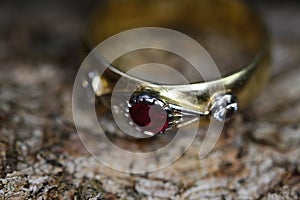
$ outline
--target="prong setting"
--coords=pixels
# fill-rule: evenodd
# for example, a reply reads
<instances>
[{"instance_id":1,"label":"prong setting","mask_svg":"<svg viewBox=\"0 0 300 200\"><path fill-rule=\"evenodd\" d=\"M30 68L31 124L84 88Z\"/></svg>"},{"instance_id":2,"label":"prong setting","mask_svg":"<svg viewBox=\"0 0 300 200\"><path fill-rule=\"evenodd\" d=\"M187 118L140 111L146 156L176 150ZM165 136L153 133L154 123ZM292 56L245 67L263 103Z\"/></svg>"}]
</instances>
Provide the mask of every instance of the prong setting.
<instances>
[{"instance_id":1,"label":"prong setting","mask_svg":"<svg viewBox=\"0 0 300 200\"><path fill-rule=\"evenodd\" d=\"M238 110L238 108L237 97L232 94L221 94L223 95L219 95L215 96L212 102L210 109L210 114L211 112L212 117L218 121L223 122L229 120Z\"/></svg>"},{"instance_id":2,"label":"prong setting","mask_svg":"<svg viewBox=\"0 0 300 200\"><path fill-rule=\"evenodd\" d=\"M134 126L137 131L142 132L147 135L152 136L159 133L163 133L169 129L172 124L172 113L171 109L168 104L163 101L157 97L153 94L144 92L145 93L134 93L131 97L127 104L128 108L125 111L125 117L127 117L130 125ZM149 117L150 108L151 108L155 117L158 117L152 121Z\"/></svg>"}]
</instances>

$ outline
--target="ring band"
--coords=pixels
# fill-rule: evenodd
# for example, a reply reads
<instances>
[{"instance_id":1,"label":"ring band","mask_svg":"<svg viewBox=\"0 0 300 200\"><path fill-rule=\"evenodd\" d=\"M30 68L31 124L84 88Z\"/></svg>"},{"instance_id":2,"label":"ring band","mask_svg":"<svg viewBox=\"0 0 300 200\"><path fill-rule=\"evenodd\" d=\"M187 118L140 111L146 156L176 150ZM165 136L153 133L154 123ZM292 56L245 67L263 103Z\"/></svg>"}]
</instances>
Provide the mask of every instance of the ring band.
<instances>
[{"instance_id":1,"label":"ring band","mask_svg":"<svg viewBox=\"0 0 300 200\"><path fill-rule=\"evenodd\" d=\"M234 56L227 59L234 60L238 60L246 54L246 59L242 59L245 63L240 62L238 66L230 66L230 63L223 66L219 63L225 74L222 74L223 78L204 82L200 81L190 84L162 84L149 82L127 74L126 78L130 81L134 81L139 82L142 87L137 90L128 101L128 114L132 116L134 122L141 126L148 121L143 120L139 115L141 109L146 106L157 106L157 112L160 112L159 108L163 108L170 116L174 117L178 111L197 114L203 116L213 116L216 120L224 121L238 109L242 109L254 99L262 89L268 79L270 72L270 65L269 38L264 26L259 17L241 1L234 0L230 1L220 0L189 0L185 1L175 0L153 0L149 1L131 0L124 0L122 1L107 1L102 4L93 17L90 26L85 42L87 48L90 50L97 44L111 36L123 31L130 29L142 27L162 27L177 30L185 33L185 29L192 34L187 33L187 35L192 35L197 32L196 40L202 43L201 36L207 39L206 36L218 36L222 39L225 37L231 38L228 41L234 40L238 45L240 50ZM113 91L116 81L125 75L126 67L112 64L107 68L107 72L101 79L101 89L97 88L95 92L99 99L103 102L103 97L109 96ZM163 133L180 126L180 123L168 123L174 122L174 118L158 130L152 131L154 135L158 132ZM224 84L224 89L216 91L212 94L209 89L214 87L219 84ZM198 102L195 102L187 98L191 94L196 95ZM170 98L163 88L176 94L176 95ZM179 103L187 106L183 107L177 108L178 103ZM229 48L232 44L227 44ZM214 59L214 54L210 52Z\"/></svg>"}]
</instances>

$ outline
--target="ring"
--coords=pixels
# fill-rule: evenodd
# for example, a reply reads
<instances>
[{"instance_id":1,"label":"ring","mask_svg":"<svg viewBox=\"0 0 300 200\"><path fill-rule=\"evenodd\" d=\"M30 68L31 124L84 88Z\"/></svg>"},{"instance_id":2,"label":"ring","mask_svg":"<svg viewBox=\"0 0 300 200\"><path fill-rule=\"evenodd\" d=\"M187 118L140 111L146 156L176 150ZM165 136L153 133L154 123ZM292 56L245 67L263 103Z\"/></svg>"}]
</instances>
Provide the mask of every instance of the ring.
<instances>
[{"instance_id":1,"label":"ring","mask_svg":"<svg viewBox=\"0 0 300 200\"><path fill-rule=\"evenodd\" d=\"M237 0L232 1L216 0L189 0L185 1L175 0L153 0L149 1L131 0L122 1L107 1L103 2L92 18L85 41L86 49L91 50L99 43L111 36L130 29L145 27L161 27L183 32L203 45L219 67L222 78L211 77L209 81L203 79L199 74L191 73L181 61L175 59L175 69L185 74L192 74L189 83L169 84L147 80L147 72L139 73L133 75L126 73L146 60L151 61L155 58L167 58L172 57L167 52L161 51L156 52L148 51L147 56L142 56L138 53L123 59L118 59L111 63L105 63L105 58L99 60L108 66L101 78L94 74L91 82L99 104L106 105L110 109L97 108L98 115L105 115L111 111L122 112L127 120L128 124L137 130L151 136L160 133L166 133L191 123L195 120L189 120L185 123L182 119L190 116L211 119L222 122L231 118L237 110L245 108L260 92L268 80L270 72L270 58L269 37L264 25L258 16L246 5L242 2ZM127 100L115 108L112 104L111 100L116 84L120 79L126 80L126 84L133 83L138 86L130 93L124 89L118 93L126 96ZM136 41L144 39L136 37Z\"/></svg>"}]
</instances>

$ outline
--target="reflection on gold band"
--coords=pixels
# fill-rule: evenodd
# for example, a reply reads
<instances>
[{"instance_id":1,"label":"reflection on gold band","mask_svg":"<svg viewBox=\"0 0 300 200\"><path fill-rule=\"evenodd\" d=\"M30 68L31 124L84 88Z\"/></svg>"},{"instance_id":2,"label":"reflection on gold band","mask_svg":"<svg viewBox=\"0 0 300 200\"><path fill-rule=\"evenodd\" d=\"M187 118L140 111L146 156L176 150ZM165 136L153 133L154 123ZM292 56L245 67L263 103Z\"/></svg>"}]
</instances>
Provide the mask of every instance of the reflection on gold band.
<instances>
[{"instance_id":1,"label":"reflection on gold band","mask_svg":"<svg viewBox=\"0 0 300 200\"><path fill-rule=\"evenodd\" d=\"M215 96L209 92L209 89L222 82L226 91L218 91L218 93L229 93L233 94L238 98L239 108L243 108L257 96L265 84L270 74L270 56L269 39L264 26L259 18L245 4L240 1L236 0L227 1L223 0L153 0L149 1L133 0L117 0L103 2L92 19L89 30L85 41L88 48L91 49L99 43L113 35L126 30L139 27L162 27L177 30L191 36L206 48L223 73L223 78L218 80L212 80L206 83L206 88L202 82L197 82L190 85L167 85L146 83L141 80L145 88L154 91L163 99L175 104L179 101L189 109L196 110L205 114L209 112L210 106ZM112 92L116 80L122 74L114 73L112 69L101 79L106 88L97 94L100 96ZM218 41L217 37L222 39L227 38L231 42L227 49L233 48L233 53L229 57L223 54L218 54L218 48L208 42L213 40ZM190 101L188 97L191 93L196 94L198 101L197 103ZM127 68L116 63L111 65L125 72ZM170 99L167 91L171 91L177 95ZM234 45L238 46L234 49Z\"/></svg>"}]
</instances>

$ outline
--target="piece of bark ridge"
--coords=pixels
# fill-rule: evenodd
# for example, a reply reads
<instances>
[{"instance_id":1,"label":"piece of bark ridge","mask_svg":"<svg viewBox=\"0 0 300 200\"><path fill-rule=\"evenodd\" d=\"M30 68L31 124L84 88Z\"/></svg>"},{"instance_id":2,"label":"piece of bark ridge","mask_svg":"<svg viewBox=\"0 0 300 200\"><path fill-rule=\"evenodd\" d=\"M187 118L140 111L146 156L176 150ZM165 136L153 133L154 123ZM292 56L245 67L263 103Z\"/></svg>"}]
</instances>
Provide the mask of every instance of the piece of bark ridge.
<instances>
[{"instance_id":1,"label":"piece of bark ridge","mask_svg":"<svg viewBox=\"0 0 300 200\"><path fill-rule=\"evenodd\" d=\"M36 32L37 27L32 27L30 17L21 12L22 26L9 27L11 12L6 12L9 6L0 6L0 11L8 22L0 21L0 36L10 35L9 39L0 41L0 48L8 50L0 56L1 67L0 80L0 199L91 199L251 199L300 199L300 67L300 29L294 25L300 24L299 3L289 2L283 7L281 2L271 4L257 3L273 34L274 76L263 94L243 114L236 117L227 127L215 148L205 160L198 160L198 150L193 146L198 145L200 138L196 138L195 143L186 154L172 165L159 171L142 175L131 175L117 172L101 165L83 148L72 122L71 103L72 81L68 77L71 67L65 67L66 63L72 64L64 59L53 59L62 48L72 51L80 28L78 24L77 13L71 9L67 12L70 18L64 18L66 10L58 7L56 14L64 19L59 23L44 23L47 18L41 13L36 13L45 17L38 19L45 32L57 33L62 40L55 45L51 42L42 45L42 52L51 57L51 59L37 63L19 57L24 44L32 44L30 35ZM32 45L26 50L34 55L39 47ZM34 8L27 6L27 12ZM53 39L51 33L48 39ZM14 41L21 41L17 45ZM45 59L37 55L40 60ZM70 29L75 31L70 34Z\"/></svg>"}]
</instances>

